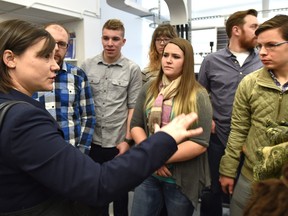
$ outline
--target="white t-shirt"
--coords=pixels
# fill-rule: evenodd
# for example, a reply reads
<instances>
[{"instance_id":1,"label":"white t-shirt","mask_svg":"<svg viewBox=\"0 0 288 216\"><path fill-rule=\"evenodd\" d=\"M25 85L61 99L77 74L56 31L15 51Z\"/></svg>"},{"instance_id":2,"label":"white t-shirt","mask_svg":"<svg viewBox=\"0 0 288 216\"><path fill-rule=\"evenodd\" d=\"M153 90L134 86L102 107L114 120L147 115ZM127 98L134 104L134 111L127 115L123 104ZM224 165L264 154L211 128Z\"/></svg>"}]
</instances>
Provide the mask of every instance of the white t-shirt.
<instances>
[{"instance_id":1,"label":"white t-shirt","mask_svg":"<svg viewBox=\"0 0 288 216\"><path fill-rule=\"evenodd\" d=\"M240 67L242 67L242 66L246 59L249 55L249 51L245 52L242 52L240 53L229 50L236 56L238 62L239 62Z\"/></svg>"}]
</instances>

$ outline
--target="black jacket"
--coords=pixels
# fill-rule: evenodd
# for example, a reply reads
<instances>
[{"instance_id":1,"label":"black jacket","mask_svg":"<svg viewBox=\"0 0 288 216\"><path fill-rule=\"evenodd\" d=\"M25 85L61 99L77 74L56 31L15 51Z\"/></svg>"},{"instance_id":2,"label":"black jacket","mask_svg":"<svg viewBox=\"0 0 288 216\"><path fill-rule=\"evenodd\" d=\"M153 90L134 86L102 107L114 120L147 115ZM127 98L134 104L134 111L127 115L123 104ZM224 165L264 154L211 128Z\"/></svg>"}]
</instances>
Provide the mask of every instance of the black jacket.
<instances>
[{"instance_id":1,"label":"black jacket","mask_svg":"<svg viewBox=\"0 0 288 216\"><path fill-rule=\"evenodd\" d=\"M61 196L72 200L76 200L89 205L101 205L110 201L121 193L125 193L139 184L154 171L160 167L178 149L174 139L170 136L163 132L159 132L138 146L133 148L123 155L116 158L102 165L97 164L90 158L82 153L71 145L67 144L62 136L62 132L55 121L40 103L25 95L17 91L13 90L8 94L0 93L0 103L9 100L19 100L27 102L31 104L16 104L7 113L0 131L0 213L15 211L28 208L36 205L54 196Z\"/></svg>"}]
</instances>

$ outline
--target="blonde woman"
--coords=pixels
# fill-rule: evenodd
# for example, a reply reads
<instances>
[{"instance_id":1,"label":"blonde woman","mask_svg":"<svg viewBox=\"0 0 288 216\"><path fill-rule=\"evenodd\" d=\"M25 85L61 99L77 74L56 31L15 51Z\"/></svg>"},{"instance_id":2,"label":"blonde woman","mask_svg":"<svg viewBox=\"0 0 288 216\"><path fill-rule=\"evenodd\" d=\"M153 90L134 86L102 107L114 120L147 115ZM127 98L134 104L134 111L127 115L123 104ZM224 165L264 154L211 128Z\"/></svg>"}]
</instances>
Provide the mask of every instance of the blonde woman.
<instances>
[{"instance_id":1,"label":"blonde woman","mask_svg":"<svg viewBox=\"0 0 288 216\"><path fill-rule=\"evenodd\" d=\"M212 110L208 94L204 88L196 81L194 71L194 65L193 50L189 41L179 38L174 38L169 41L164 49L161 61L162 66L157 77L144 85L137 100L131 123L131 133L136 143L139 143L154 133L153 123L157 123L162 126L170 122L173 118L183 113L188 113L192 111L198 113L198 122L191 127L202 127L204 132L200 135L184 141L178 145L178 151L166 161L166 164L156 171L153 175L149 177L139 186L135 189L132 207L132 216L140 215L143 216L155 216L159 214L163 205L166 205L168 216L178 215L185 216L191 216L198 201L198 193L202 187L209 183L209 173L207 165L206 149L209 143L212 115Z\"/></svg>"}]
</instances>

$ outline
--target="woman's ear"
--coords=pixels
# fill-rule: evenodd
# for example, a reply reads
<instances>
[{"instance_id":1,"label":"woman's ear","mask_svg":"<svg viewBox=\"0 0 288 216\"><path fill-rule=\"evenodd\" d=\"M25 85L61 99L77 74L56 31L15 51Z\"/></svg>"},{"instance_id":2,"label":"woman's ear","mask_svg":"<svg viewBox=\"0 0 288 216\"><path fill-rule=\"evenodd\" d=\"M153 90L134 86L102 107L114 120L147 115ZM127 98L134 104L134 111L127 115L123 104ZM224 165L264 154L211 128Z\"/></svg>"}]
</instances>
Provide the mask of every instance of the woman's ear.
<instances>
[{"instance_id":1,"label":"woman's ear","mask_svg":"<svg viewBox=\"0 0 288 216\"><path fill-rule=\"evenodd\" d=\"M15 57L14 53L10 50L5 50L3 54L3 60L7 67L11 69L14 69L16 66L15 61Z\"/></svg>"}]
</instances>

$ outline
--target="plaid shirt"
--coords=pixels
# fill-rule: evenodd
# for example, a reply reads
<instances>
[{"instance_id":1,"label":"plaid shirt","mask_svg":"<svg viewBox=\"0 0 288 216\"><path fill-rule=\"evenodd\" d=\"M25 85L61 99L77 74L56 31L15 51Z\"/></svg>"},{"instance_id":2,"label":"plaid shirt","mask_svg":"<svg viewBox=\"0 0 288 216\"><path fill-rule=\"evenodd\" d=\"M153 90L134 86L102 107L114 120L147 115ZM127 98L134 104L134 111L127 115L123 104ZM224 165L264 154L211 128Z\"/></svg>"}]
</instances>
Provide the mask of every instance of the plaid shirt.
<instances>
[{"instance_id":1,"label":"plaid shirt","mask_svg":"<svg viewBox=\"0 0 288 216\"><path fill-rule=\"evenodd\" d=\"M31 97L41 102L58 123L62 129L64 134L64 139L71 144L87 154L90 148L95 125L96 124L94 103L93 101L92 92L85 72L81 69L70 64L64 62L61 70L57 72L54 84L54 90L47 92L40 92L36 93Z\"/></svg>"},{"instance_id":2,"label":"plaid shirt","mask_svg":"<svg viewBox=\"0 0 288 216\"><path fill-rule=\"evenodd\" d=\"M275 84L280 88L281 88L282 92L284 92L288 90L288 82L287 82L281 86L280 82L277 80L277 78L272 70L268 70L268 71L270 74Z\"/></svg>"}]
</instances>

